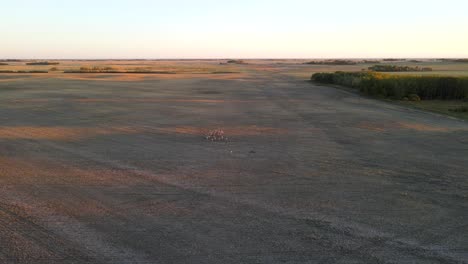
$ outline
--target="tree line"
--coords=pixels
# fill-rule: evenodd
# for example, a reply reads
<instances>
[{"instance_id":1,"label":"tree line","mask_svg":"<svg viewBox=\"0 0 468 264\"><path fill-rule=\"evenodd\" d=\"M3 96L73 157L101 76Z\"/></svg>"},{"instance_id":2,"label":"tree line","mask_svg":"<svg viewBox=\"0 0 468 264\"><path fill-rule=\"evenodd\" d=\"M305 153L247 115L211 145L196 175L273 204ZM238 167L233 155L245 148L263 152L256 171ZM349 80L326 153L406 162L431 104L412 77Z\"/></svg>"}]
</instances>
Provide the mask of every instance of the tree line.
<instances>
[{"instance_id":1,"label":"tree line","mask_svg":"<svg viewBox=\"0 0 468 264\"><path fill-rule=\"evenodd\" d=\"M373 96L395 99L400 100L416 95L423 100L431 100L435 99L448 100L453 100L468 99L468 78L437 76L401 76L370 72L336 72L334 73L317 73L312 76L312 80L317 82L324 83L341 85L358 89L365 94Z\"/></svg>"}]
</instances>

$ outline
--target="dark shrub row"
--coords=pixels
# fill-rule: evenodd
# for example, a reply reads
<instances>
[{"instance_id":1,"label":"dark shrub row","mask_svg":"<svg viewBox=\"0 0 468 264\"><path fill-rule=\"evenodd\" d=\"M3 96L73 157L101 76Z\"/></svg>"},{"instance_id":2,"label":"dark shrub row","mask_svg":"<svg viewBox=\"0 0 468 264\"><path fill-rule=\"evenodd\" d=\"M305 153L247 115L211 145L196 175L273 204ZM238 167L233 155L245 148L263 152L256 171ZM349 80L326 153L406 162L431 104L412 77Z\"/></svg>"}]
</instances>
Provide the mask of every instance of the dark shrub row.
<instances>
[{"instance_id":1,"label":"dark shrub row","mask_svg":"<svg viewBox=\"0 0 468 264\"><path fill-rule=\"evenodd\" d=\"M362 63L369 64L373 63L377 64L382 62L378 60L364 60L360 62Z\"/></svg>"},{"instance_id":2,"label":"dark shrub row","mask_svg":"<svg viewBox=\"0 0 468 264\"><path fill-rule=\"evenodd\" d=\"M100 74L98 73L113 74L177 74L176 72L168 71L124 71L112 70L92 71L72 70L65 70L64 73L71 73L76 74L83 73L93 73Z\"/></svg>"},{"instance_id":3,"label":"dark shrub row","mask_svg":"<svg viewBox=\"0 0 468 264\"><path fill-rule=\"evenodd\" d=\"M448 110L452 112L464 113L468 113L468 107L466 106L461 106L456 108L450 109Z\"/></svg>"},{"instance_id":4,"label":"dark shrub row","mask_svg":"<svg viewBox=\"0 0 468 264\"><path fill-rule=\"evenodd\" d=\"M468 58L456 59L449 59L441 58L443 59L439 59L439 61L448 62L464 63L468 63Z\"/></svg>"},{"instance_id":5,"label":"dark shrub row","mask_svg":"<svg viewBox=\"0 0 468 264\"><path fill-rule=\"evenodd\" d=\"M74 70L65 70L64 73L102 73L115 74L113 73L120 74L124 74L128 73L135 74L176 74L176 72L168 71L154 71L149 68L137 68L129 70L119 70L115 68L109 67L105 67L96 66L92 67L81 67L80 69Z\"/></svg>"},{"instance_id":6,"label":"dark shrub row","mask_svg":"<svg viewBox=\"0 0 468 264\"><path fill-rule=\"evenodd\" d=\"M410 72L415 71L413 72L424 71L432 71L432 68L426 67L418 67L420 66L413 67L407 66L387 65L374 65L374 66L367 68L372 71L383 72Z\"/></svg>"},{"instance_id":7,"label":"dark shrub row","mask_svg":"<svg viewBox=\"0 0 468 264\"><path fill-rule=\"evenodd\" d=\"M314 61L306 62L303 64L316 65L356 65L358 62L350 60L325 60L321 61Z\"/></svg>"},{"instance_id":8,"label":"dark shrub row","mask_svg":"<svg viewBox=\"0 0 468 264\"><path fill-rule=\"evenodd\" d=\"M335 60L316 60L303 63L303 64L310 65L348 65L367 64L377 64L382 62L378 60L343 60L337 59Z\"/></svg>"},{"instance_id":9,"label":"dark shrub row","mask_svg":"<svg viewBox=\"0 0 468 264\"><path fill-rule=\"evenodd\" d=\"M26 65L57 65L60 63L56 62L50 62L46 61L42 61L40 62L34 62L26 63Z\"/></svg>"},{"instance_id":10,"label":"dark shrub row","mask_svg":"<svg viewBox=\"0 0 468 264\"><path fill-rule=\"evenodd\" d=\"M227 63L232 64L246 64L245 61L241 60L228 60Z\"/></svg>"},{"instance_id":11,"label":"dark shrub row","mask_svg":"<svg viewBox=\"0 0 468 264\"><path fill-rule=\"evenodd\" d=\"M33 70L29 71L19 70L21 71L17 71L17 73L48 73L48 71L46 70Z\"/></svg>"},{"instance_id":12,"label":"dark shrub row","mask_svg":"<svg viewBox=\"0 0 468 264\"><path fill-rule=\"evenodd\" d=\"M78 70L67 70L63 72L65 73L119 73L121 72L116 69L111 67L105 67L96 66L92 67L82 67Z\"/></svg>"},{"instance_id":13,"label":"dark shrub row","mask_svg":"<svg viewBox=\"0 0 468 264\"><path fill-rule=\"evenodd\" d=\"M399 76L368 72L337 72L333 73L317 73L312 76L312 80L317 82L341 85L358 89L364 93L372 96L385 97L400 100L411 95L418 95L422 100L441 99L446 100L455 99L455 100L468 98L468 78L447 77L437 76Z\"/></svg>"},{"instance_id":14,"label":"dark shrub row","mask_svg":"<svg viewBox=\"0 0 468 264\"><path fill-rule=\"evenodd\" d=\"M48 73L48 71L35 70L29 71L22 70L18 71L6 70L0 70L0 73Z\"/></svg>"}]
</instances>

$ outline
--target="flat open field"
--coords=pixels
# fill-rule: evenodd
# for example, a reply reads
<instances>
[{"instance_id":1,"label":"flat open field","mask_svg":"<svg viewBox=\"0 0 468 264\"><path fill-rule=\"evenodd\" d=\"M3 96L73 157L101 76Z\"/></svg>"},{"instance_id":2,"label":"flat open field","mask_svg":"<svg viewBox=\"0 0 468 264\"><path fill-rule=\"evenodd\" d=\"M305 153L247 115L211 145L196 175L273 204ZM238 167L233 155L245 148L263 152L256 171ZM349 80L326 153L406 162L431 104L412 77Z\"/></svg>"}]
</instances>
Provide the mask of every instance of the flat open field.
<instances>
[{"instance_id":1,"label":"flat open field","mask_svg":"<svg viewBox=\"0 0 468 264\"><path fill-rule=\"evenodd\" d=\"M52 66L26 66L18 61L0 69L49 69L56 66L61 71L44 74L0 74L0 263L61 263L291 263L468 263L468 123L463 121L366 98L343 90L315 85L306 81L312 73L331 66L301 65L302 61L250 61L246 64L219 65L220 61L68 61ZM81 65L110 65L120 68L148 67L157 70L173 71L178 74L64 74L62 70L77 68ZM223 129L227 142L211 142L204 138L213 129ZM336 69L363 68L363 66L336 66ZM465 73L449 65L447 71Z\"/></svg>"}]
</instances>

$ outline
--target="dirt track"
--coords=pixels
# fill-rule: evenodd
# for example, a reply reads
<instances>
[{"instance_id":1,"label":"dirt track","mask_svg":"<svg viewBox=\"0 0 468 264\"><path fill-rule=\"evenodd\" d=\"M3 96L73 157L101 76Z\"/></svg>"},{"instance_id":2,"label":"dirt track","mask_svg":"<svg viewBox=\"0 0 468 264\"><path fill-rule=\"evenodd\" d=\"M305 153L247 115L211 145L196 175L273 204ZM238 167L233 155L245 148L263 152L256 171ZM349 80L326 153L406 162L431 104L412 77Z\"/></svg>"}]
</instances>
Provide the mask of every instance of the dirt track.
<instances>
[{"instance_id":1,"label":"dirt track","mask_svg":"<svg viewBox=\"0 0 468 264\"><path fill-rule=\"evenodd\" d=\"M335 88L319 87L300 79L258 70L236 80L219 74L214 78L145 79L130 81L29 78L0 82L0 263L428 263L468 263L468 123L367 99ZM217 128L223 129L229 139L227 143L205 141L204 135Z\"/></svg>"}]
</instances>

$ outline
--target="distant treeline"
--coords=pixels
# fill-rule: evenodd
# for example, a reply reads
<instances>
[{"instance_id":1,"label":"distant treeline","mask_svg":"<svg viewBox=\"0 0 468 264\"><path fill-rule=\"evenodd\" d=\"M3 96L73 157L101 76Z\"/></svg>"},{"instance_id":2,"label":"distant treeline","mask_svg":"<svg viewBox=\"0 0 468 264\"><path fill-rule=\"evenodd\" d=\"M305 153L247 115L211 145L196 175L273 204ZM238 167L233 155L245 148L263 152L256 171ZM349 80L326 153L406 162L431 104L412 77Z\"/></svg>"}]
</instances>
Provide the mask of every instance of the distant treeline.
<instances>
[{"instance_id":1,"label":"distant treeline","mask_svg":"<svg viewBox=\"0 0 468 264\"><path fill-rule=\"evenodd\" d=\"M4 66L2 65L7 65L9 64L0 62L0 65Z\"/></svg>"},{"instance_id":2,"label":"distant treeline","mask_svg":"<svg viewBox=\"0 0 468 264\"><path fill-rule=\"evenodd\" d=\"M414 67L407 66L387 65L375 65L373 66L368 68L369 70L379 72L413 72L428 71L432 71L432 68L426 67L422 67L422 68L418 66Z\"/></svg>"},{"instance_id":3,"label":"distant treeline","mask_svg":"<svg viewBox=\"0 0 468 264\"><path fill-rule=\"evenodd\" d=\"M360 62L363 63L368 64L373 63L377 63L375 64L382 63L378 60L364 60Z\"/></svg>"},{"instance_id":4,"label":"distant treeline","mask_svg":"<svg viewBox=\"0 0 468 264\"><path fill-rule=\"evenodd\" d=\"M242 60L228 60L227 63L232 64L246 64L246 62Z\"/></svg>"},{"instance_id":5,"label":"distant treeline","mask_svg":"<svg viewBox=\"0 0 468 264\"><path fill-rule=\"evenodd\" d=\"M27 71L23 70L16 71L10 70L0 70L0 73L48 73L48 71L36 70Z\"/></svg>"},{"instance_id":6,"label":"distant treeline","mask_svg":"<svg viewBox=\"0 0 468 264\"><path fill-rule=\"evenodd\" d=\"M102 67L96 66L94 67L80 67L80 69L76 70L67 70L63 72L67 73L120 73L118 70L112 67Z\"/></svg>"},{"instance_id":7,"label":"distant treeline","mask_svg":"<svg viewBox=\"0 0 468 264\"><path fill-rule=\"evenodd\" d=\"M80 69L76 70L67 70L63 72L66 73L122 73L147 74L175 74L175 72L167 71L154 71L150 69L146 68L136 68L132 70L128 70L122 71L112 67L103 67L95 66L93 67L81 67Z\"/></svg>"},{"instance_id":8,"label":"distant treeline","mask_svg":"<svg viewBox=\"0 0 468 264\"><path fill-rule=\"evenodd\" d=\"M333 73L317 73L312 76L313 81L324 83L341 85L358 89L365 94L373 96L389 98L399 100L410 98L428 100L438 99L445 100L451 100L468 99L468 78L447 77L437 76L398 76L372 72L337 72Z\"/></svg>"},{"instance_id":9,"label":"distant treeline","mask_svg":"<svg viewBox=\"0 0 468 264\"><path fill-rule=\"evenodd\" d=\"M440 61L449 62L464 63L468 63L468 58L464 58L462 59L439 59Z\"/></svg>"},{"instance_id":10,"label":"distant treeline","mask_svg":"<svg viewBox=\"0 0 468 264\"><path fill-rule=\"evenodd\" d=\"M306 62L303 64L314 65L348 65L367 64L377 64L382 62L378 60L348 60L336 59L334 60L318 60Z\"/></svg>"},{"instance_id":11,"label":"distant treeline","mask_svg":"<svg viewBox=\"0 0 468 264\"><path fill-rule=\"evenodd\" d=\"M57 65L60 63L58 62L54 62L43 61L39 62L31 62L25 64L27 65Z\"/></svg>"},{"instance_id":12,"label":"distant treeline","mask_svg":"<svg viewBox=\"0 0 468 264\"><path fill-rule=\"evenodd\" d=\"M314 61L306 62L303 64L316 65L355 65L359 63L357 61L347 60L322 60L320 61Z\"/></svg>"}]
</instances>

